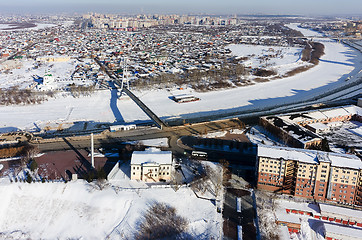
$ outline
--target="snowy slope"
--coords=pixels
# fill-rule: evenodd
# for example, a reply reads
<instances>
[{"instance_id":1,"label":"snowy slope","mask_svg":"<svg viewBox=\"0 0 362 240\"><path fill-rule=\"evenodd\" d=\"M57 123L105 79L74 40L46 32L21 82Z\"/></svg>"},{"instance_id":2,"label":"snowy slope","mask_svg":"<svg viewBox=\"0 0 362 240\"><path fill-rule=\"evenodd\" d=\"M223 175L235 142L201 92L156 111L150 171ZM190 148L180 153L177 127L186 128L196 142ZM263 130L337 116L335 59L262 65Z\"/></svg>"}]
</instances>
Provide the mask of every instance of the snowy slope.
<instances>
[{"instance_id":1,"label":"snowy slope","mask_svg":"<svg viewBox=\"0 0 362 240\"><path fill-rule=\"evenodd\" d=\"M178 213L189 221L188 233L196 237L205 234L207 239L218 236L221 217L216 211L215 206L209 201L197 199L191 190L183 188L176 192L172 189L138 189L117 190L110 187L101 191L82 181L68 183L35 183L29 184L25 183L1 184L0 191L0 238L12 237L16 239L23 237L23 239L75 239L79 238L86 239L105 239L108 235L109 239L131 239L137 229L138 221L149 205L155 202L164 202L176 208Z\"/></svg>"}]
</instances>

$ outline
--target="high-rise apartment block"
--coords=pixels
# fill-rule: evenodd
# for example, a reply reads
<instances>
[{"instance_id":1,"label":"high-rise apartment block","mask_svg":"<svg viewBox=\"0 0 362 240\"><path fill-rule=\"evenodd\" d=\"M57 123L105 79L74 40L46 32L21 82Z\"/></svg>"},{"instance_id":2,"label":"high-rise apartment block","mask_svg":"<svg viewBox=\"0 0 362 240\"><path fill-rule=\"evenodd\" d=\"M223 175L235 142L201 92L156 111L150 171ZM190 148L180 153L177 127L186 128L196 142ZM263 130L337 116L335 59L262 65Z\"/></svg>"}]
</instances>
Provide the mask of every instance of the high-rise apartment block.
<instances>
[{"instance_id":1,"label":"high-rise apartment block","mask_svg":"<svg viewBox=\"0 0 362 240\"><path fill-rule=\"evenodd\" d=\"M362 206L362 162L358 157L353 155L302 149L270 146L258 146L258 188L270 191L294 195L295 196L313 199L320 201L335 202L341 204Z\"/></svg>"}]
</instances>

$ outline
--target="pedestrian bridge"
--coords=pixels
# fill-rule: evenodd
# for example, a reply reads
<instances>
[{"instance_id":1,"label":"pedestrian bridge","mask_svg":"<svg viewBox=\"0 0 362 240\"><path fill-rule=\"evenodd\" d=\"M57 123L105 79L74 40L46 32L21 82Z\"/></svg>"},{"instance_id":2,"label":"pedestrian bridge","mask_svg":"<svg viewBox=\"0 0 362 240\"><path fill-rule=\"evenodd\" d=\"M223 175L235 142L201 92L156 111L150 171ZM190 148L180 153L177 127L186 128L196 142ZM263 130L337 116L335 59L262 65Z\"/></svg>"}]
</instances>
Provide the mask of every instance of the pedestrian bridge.
<instances>
[{"instance_id":1,"label":"pedestrian bridge","mask_svg":"<svg viewBox=\"0 0 362 240\"><path fill-rule=\"evenodd\" d=\"M114 83L119 87L139 106L148 117L152 119L158 128L162 129L168 126L165 123L149 108L135 95L125 86L123 85L122 87L122 82L118 79L113 79Z\"/></svg>"}]
</instances>

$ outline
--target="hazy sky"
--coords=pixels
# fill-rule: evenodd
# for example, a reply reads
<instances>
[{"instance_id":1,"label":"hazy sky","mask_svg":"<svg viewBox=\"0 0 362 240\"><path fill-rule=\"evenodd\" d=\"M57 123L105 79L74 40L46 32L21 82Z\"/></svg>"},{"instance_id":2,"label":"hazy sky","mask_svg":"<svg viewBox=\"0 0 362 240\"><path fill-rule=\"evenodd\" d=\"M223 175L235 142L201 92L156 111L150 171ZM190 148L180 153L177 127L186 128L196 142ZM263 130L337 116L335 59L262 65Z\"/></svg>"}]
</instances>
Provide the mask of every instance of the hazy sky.
<instances>
[{"instance_id":1,"label":"hazy sky","mask_svg":"<svg viewBox=\"0 0 362 240\"><path fill-rule=\"evenodd\" d=\"M81 13L91 12L108 13L128 13L132 14L137 13L199 13L222 14L310 14L314 15L345 14L362 14L362 0L264 0L165 0L76 0L0 0L0 13L62 13L67 12L72 13L76 12Z\"/></svg>"}]
</instances>

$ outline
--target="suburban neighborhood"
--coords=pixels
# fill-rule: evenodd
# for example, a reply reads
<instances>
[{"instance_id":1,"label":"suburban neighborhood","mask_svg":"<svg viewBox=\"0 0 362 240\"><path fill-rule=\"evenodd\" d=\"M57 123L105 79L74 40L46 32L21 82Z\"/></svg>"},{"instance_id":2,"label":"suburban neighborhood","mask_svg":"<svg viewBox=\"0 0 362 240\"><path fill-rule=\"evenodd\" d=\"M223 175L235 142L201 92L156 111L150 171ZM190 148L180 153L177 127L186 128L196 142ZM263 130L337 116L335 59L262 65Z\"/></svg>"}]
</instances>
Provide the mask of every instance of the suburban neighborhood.
<instances>
[{"instance_id":1,"label":"suburban neighborhood","mask_svg":"<svg viewBox=\"0 0 362 240\"><path fill-rule=\"evenodd\" d=\"M143 9L136 14L106 13L99 11L83 11L73 14L4 14L0 15L0 239L197 239L356 240L362 237L362 18L355 16L322 16L251 14L194 14L145 13Z\"/></svg>"}]
</instances>

